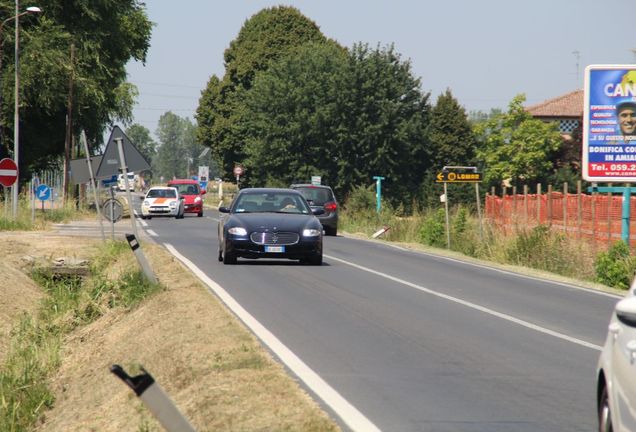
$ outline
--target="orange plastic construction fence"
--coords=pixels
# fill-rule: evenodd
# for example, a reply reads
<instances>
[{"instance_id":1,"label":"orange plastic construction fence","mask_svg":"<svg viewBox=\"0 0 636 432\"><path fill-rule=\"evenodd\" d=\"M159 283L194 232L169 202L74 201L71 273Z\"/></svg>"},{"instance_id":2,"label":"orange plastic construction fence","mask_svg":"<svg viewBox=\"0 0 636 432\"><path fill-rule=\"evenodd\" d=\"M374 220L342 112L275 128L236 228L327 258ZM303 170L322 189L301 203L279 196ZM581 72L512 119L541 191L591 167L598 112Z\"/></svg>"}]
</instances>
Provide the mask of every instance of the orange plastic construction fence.
<instances>
[{"instance_id":1,"label":"orange plastic construction fence","mask_svg":"<svg viewBox=\"0 0 636 432\"><path fill-rule=\"evenodd\" d=\"M550 226L553 230L562 230L566 235L590 240L600 244L609 245L622 239L622 211L623 197L606 194L591 194L551 192L543 194L518 194L499 196L487 194L485 204L485 217L505 232L513 232L521 227L533 227L541 224ZM636 197L632 197L630 203L630 247L636 247Z\"/></svg>"}]
</instances>

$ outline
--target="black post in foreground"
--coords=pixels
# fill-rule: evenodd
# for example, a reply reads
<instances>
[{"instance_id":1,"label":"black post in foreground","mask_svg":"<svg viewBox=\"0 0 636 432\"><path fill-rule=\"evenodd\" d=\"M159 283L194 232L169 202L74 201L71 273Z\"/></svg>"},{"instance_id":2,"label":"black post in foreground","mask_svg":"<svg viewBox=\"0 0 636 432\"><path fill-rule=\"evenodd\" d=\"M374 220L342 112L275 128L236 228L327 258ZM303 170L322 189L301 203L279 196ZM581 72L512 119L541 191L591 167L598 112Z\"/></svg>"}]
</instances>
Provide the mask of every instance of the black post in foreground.
<instances>
[{"instance_id":1,"label":"black post in foreground","mask_svg":"<svg viewBox=\"0 0 636 432\"><path fill-rule=\"evenodd\" d=\"M153 283L159 283L153 271L142 252L138 241L135 235L126 233L125 236L128 243L134 253L141 268L148 280Z\"/></svg>"},{"instance_id":2,"label":"black post in foreground","mask_svg":"<svg viewBox=\"0 0 636 432\"><path fill-rule=\"evenodd\" d=\"M179 411L172 401L150 374L145 369L141 368L142 374L132 377L127 374L120 365L112 365L110 371L118 377L128 385L142 401L152 414L156 418L166 431L171 432L195 432L195 430L184 416Z\"/></svg>"}]
</instances>

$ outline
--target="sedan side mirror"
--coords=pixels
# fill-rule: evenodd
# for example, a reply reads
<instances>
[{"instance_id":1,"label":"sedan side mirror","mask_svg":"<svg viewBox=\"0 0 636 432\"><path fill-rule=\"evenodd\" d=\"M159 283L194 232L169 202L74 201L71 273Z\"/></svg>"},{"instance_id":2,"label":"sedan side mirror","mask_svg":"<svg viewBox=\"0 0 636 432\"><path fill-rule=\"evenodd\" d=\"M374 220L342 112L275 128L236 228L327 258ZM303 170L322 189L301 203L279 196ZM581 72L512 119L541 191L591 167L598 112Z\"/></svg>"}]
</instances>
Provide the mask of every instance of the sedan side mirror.
<instances>
[{"instance_id":1,"label":"sedan side mirror","mask_svg":"<svg viewBox=\"0 0 636 432\"><path fill-rule=\"evenodd\" d=\"M636 328L636 297L630 296L625 298L618 302L615 309L618 320L625 325L630 326L628 327Z\"/></svg>"},{"instance_id":2,"label":"sedan side mirror","mask_svg":"<svg viewBox=\"0 0 636 432\"><path fill-rule=\"evenodd\" d=\"M325 210L321 208L312 208L312 214L315 215L321 215L325 213Z\"/></svg>"},{"instance_id":3,"label":"sedan side mirror","mask_svg":"<svg viewBox=\"0 0 636 432\"><path fill-rule=\"evenodd\" d=\"M201 195L205 195L206 194L206 190L205 189L201 189L200 193Z\"/></svg>"},{"instance_id":4,"label":"sedan side mirror","mask_svg":"<svg viewBox=\"0 0 636 432\"><path fill-rule=\"evenodd\" d=\"M231 210L227 207L222 206L224 207L219 207L219 212L222 213L229 213L230 211Z\"/></svg>"}]
</instances>

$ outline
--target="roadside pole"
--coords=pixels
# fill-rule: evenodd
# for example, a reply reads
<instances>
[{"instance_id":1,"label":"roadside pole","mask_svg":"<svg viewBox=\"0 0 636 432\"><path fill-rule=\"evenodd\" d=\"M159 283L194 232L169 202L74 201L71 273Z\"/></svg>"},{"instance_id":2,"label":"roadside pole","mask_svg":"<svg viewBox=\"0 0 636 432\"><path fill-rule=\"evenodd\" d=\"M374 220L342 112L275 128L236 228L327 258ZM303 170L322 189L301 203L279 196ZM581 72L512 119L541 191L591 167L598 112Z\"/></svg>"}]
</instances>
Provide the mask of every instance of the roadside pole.
<instances>
[{"instance_id":1,"label":"roadside pole","mask_svg":"<svg viewBox=\"0 0 636 432\"><path fill-rule=\"evenodd\" d=\"M483 224L481 210L480 200L479 187L479 183L477 182L475 183L476 197L476 203L478 216L480 240L483 241Z\"/></svg>"},{"instance_id":2,"label":"roadside pole","mask_svg":"<svg viewBox=\"0 0 636 432\"><path fill-rule=\"evenodd\" d=\"M138 236L136 225L136 221L133 207L132 202L132 195L130 191L128 179L128 170L123 149L123 138L115 138L115 142L117 143L120 161L120 169L123 176L127 197L128 202L129 212L133 233L137 238Z\"/></svg>"},{"instance_id":3,"label":"roadside pole","mask_svg":"<svg viewBox=\"0 0 636 432\"><path fill-rule=\"evenodd\" d=\"M128 385L141 400L151 413L168 432L196 432L193 427L178 409L168 395L145 369L141 368L142 374L132 377L127 374L120 365L112 365L110 371Z\"/></svg>"},{"instance_id":4,"label":"roadside pole","mask_svg":"<svg viewBox=\"0 0 636 432\"><path fill-rule=\"evenodd\" d=\"M145 275L149 281L156 284L158 282L152 270L140 248L136 226L136 220L132 203L132 195L130 191L128 180L128 169L125 158L123 147L123 138L115 138L115 142L117 143L121 168L123 175L128 202L129 212L133 234L126 234L126 238L138 261ZM113 207L111 206L111 212Z\"/></svg>"},{"instance_id":5,"label":"roadside pole","mask_svg":"<svg viewBox=\"0 0 636 432\"><path fill-rule=\"evenodd\" d=\"M444 193L445 215L446 234L447 236L447 249L449 249L450 251L451 246L450 231L449 212L448 201L447 182L444 182L443 185Z\"/></svg>"},{"instance_id":6,"label":"roadside pole","mask_svg":"<svg viewBox=\"0 0 636 432\"><path fill-rule=\"evenodd\" d=\"M92 169L92 165L88 146L85 132L86 131L82 130L80 138L83 144L86 156L87 163L90 177L91 187L93 191L96 208L97 216L100 226L100 230L103 242L106 239L103 225L99 202L94 174Z\"/></svg>"}]
</instances>

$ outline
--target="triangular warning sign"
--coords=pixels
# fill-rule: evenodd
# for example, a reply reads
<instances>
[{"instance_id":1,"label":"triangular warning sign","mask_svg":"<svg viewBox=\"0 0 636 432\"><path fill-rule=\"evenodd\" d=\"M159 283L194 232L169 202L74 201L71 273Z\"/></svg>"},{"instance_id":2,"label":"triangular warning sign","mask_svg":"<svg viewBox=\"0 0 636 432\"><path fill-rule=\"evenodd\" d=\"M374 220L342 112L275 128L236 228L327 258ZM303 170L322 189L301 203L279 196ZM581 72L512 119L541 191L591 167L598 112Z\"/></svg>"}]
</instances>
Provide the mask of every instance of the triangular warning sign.
<instances>
[{"instance_id":1,"label":"triangular warning sign","mask_svg":"<svg viewBox=\"0 0 636 432\"><path fill-rule=\"evenodd\" d=\"M128 172L139 172L150 169L150 165L139 151L121 129L120 127L114 126L102 157L99 167L95 176L98 180L111 177L120 173L121 162L119 155L118 146L116 140L121 138L123 142L123 152Z\"/></svg>"}]
</instances>

